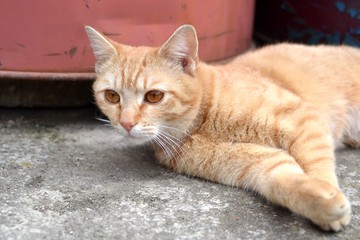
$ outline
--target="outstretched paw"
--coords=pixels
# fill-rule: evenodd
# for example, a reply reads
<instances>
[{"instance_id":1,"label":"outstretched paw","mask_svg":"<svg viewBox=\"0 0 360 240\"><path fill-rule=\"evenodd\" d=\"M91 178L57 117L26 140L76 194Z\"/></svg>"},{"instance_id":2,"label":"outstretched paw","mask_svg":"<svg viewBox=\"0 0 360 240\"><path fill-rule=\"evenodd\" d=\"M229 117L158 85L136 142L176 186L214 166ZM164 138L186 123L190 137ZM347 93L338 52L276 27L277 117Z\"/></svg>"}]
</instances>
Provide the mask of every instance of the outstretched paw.
<instances>
[{"instance_id":1,"label":"outstretched paw","mask_svg":"<svg viewBox=\"0 0 360 240\"><path fill-rule=\"evenodd\" d=\"M322 229L326 231L333 231L337 232L341 230L347 226L350 222L351 218L351 213L350 208L349 210L344 216L337 220L333 221L325 222L327 221L319 221L321 222L312 221L316 224Z\"/></svg>"},{"instance_id":2,"label":"outstretched paw","mask_svg":"<svg viewBox=\"0 0 360 240\"><path fill-rule=\"evenodd\" d=\"M339 190L329 185L322 189L324 190L321 195L317 200L318 210L319 210L317 215L313 216L312 221L319 226L324 230L329 231L335 231L335 232L339 231L349 224L351 219L351 207L349 202L343 193Z\"/></svg>"}]
</instances>

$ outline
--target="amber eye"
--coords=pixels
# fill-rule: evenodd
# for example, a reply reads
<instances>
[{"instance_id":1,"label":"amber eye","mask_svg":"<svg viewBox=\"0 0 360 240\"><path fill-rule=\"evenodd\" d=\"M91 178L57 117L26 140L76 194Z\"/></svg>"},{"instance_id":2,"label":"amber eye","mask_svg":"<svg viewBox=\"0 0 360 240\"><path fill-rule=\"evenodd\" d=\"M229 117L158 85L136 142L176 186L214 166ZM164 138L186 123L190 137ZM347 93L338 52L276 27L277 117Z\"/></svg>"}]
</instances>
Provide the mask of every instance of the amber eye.
<instances>
[{"instance_id":1,"label":"amber eye","mask_svg":"<svg viewBox=\"0 0 360 240\"><path fill-rule=\"evenodd\" d=\"M145 94L145 101L149 103L157 103L162 100L162 99L164 95L164 93L160 91L157 90L153 90L148 92Z\"/></svg>"},{"instance_id":2,"label":"amber eye","mask_svg":"<svg viewBox=\"0 0 360 240\"><path fill-rule=\"evenodd\" d=\"M107 100L108 101L111 103L118 103L120 101L120 97L119 94L112 90L106 90L105 93L105 97Z\"/></svg>"}]
</instances>

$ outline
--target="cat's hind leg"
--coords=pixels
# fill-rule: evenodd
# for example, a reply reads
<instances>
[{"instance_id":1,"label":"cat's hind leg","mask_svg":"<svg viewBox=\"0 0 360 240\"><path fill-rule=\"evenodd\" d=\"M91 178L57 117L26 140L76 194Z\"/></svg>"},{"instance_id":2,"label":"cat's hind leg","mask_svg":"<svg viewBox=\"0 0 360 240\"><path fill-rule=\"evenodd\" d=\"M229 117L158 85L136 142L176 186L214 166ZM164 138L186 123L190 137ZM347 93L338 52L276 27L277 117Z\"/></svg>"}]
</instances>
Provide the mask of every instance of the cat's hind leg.
<instances>
[{"instance_id":1,"label":"cat's hind leg","mask_svg":"<svg viewBox=\"0 0 360 240\"><path fill-rule=\"evenodd\" d=\"M184 156L179 160L175 169L180 172L185 173L229 185L255 190L272 202L288 208L292 211L307 218L325 230L329 230L338 231L349 223L351 214L350 205L343 193L336 187L329 183L312 177L304 173L297 161L285 151L277 148L267 147L255 144L245 143L224 143L216 144L196 136L188 143L191 150L191 156Z\"/></svg>"},{"instance_id":2,"label":"cat's hind leg","mask_svg":"<svg viewBox=\"0 0 360 240\"><path fill-rule=\"evenodd\" d=\"M274 111L280 114L274 114L278 121L280 135L282 136L280 147L288 152L298 163L306 174L313 177L327 182L338 188L339 187L337 178L335 172L335 164L334 141L331 129L328 123L318 110L312 106L306 103L302 103L291 111L286 112ZM286 105L284 106L279 106L278 109L286 109Z\"/></svg>"}]
</instances>

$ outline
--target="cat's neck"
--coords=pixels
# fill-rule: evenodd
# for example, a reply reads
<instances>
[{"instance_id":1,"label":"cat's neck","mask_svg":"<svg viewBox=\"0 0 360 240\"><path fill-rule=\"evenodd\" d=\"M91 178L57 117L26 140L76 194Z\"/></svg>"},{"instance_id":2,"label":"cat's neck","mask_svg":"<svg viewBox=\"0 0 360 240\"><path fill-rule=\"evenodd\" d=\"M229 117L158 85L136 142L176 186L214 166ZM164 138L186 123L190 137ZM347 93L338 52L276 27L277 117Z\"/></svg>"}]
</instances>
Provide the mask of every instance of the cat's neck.
<instances>
[{"instance_id":1,"label":"cat's neck","mask_svg":"<svg viewBox=\"0 0 360 240\"><path fill-rule=\"evenodd\" d=\"M216 67L209 65L205 63L199 63L198 67L196 68L194 76L199 83L199 90L200 102L198 106L197 114L187 132L191 134L195 134L201 127L206 119L210 109L212 105L212 99L214 95L215 81L217 77L218 73Z\"/></svg>"},{"instance_id":2,"label":"cat's neck","mask_svg":"<svg viewBox=\"0 0 360 240\"><path fill-rule=\"evenodd\" d=\"M199 97L197 102L192 106L193 116L189 121L183 122L179 125L171 127L174 129L167 129L174 139L178 139L182 143L170 150L176 152L172 154L183 152L182 151L184 150L180 147L188 141L191 141L204 124L206 120L212 107L213 103L214 92L216 87L216 80L220 73L216 67L203 63L199 63L193 75L193 80L196 85L197 96ZM174 156L174 159L170 159L166 152L159 145L155 145L155 152L160 162L161 163L171 167L172 168L176 168L176 161Z\"/></svg>"}]
</instances>

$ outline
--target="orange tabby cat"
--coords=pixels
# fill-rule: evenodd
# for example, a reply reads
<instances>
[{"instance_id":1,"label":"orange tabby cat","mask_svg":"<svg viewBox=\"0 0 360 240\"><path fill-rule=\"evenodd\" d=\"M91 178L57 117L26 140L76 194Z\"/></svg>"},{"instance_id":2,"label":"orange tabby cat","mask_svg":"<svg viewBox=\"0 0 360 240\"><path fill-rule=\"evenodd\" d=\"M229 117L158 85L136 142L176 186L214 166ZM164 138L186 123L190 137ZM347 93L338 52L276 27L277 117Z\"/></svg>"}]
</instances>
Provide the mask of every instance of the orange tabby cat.
<instances>
[{"instance_id":1,"label":"orange tabby cat","mask_svg":"<svg viewBox=\"0 0 360 240\"><path fill-rule=\"evenodd\" d=\"M314 47L291 44L273 45L242 55L226 65L210 66L198 61L198 42L195 30L191 25L183 25L159 48L126 46L114 42L90 27L86 27L97 61L95 66L97 77L93 87L97 104L113 125L129 144L153 143L158 161L175 171L242 188L255 190L272 202L288 208L292 211L309 219L323 229L337 231L349 224L351 216L350 204L339 188L335 172L334 148L346 145L360 148L360 50L349 47L318 46Z\"/></svg>"}]
</instances>

